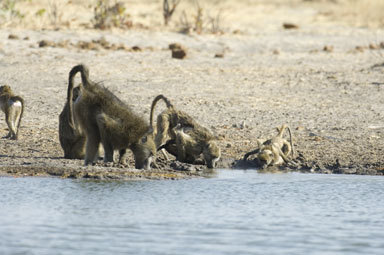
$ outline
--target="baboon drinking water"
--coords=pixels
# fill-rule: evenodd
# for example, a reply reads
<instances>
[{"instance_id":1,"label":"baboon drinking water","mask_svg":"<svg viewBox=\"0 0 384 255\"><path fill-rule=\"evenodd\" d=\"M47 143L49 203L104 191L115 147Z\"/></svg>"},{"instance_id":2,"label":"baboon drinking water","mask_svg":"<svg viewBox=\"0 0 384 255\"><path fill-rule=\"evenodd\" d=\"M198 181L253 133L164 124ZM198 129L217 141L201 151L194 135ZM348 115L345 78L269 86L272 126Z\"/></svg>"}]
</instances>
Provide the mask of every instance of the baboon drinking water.
<instances>
[{"instance_id":1,"label":"baboon drinking water","mask_svg":"<svg viewBox=\"0 0 384 255\"><path fill-rule=\"evenodd\" d=\"M281 128L277 128L278 134L274 138L266 140L265 142L261 143L258 141L259 148L250 152L246 153L243 160L247 160L250 155L257 154L257 159L262 167L265 168L269 166L278 165L289 162L289 155L291 152L291 159L295 158L294 157L294 148L292 142L292 137L290 129L285 123ZM283 138L283 134L286 129L288 130L290 138L290 142Z\"/></svg>"},{"instance_id":2,"label":"baboon drinking water","mask_svg":"<svg viewBox=\"0 0 384 255\"><path fill-rule=\"evenodd\" d=\"M168 99L162 95L158 95L152 102L150 116L150 125L153 126L153 116L155 107L158 101L162 100L165 102L167 109L160 113L157 118L157 132L155 138L155 142L157 150L165 149L170 153L176 156L179 161L187 163L195 163L195 161L200 154L203 154L205 162L209 168L213 168L221 155L220 149L215 142L216 137L207 129L199 124L185 112L175 109Z\"/></svg>"},{"instance_id":3,"label":"baboon drinking water","mask_svg":"<svg viewBox=\"0 0 384 255\"><path fill-rule=\"evenodd\" d=\"M73 159L84 159L85 151L85 147L86 139L85 134L81 133L81 130L74 124L70 124L70 120L71 116L69 110L69 106L68 101L65 105L59 116L59 138L60 144L64 152L64 158ZM74 103L80 95L80 86L73 88L73 97L72 99ZM73 82L74 77L70 77L69 83ZM67 101L69 96L67 94Z\"/></svg>"},{"instance_id":4,"label":"baboon drinking water","mask_svg":"<svg viewBox=\"0 0 384 255\"><path fill-rule=\"evenodd\" d=\"M208 168L214 168L221 155L221 151L214 140L214 138L211 134L201 130L197 131L190 127L182 127L179 123L173 130L176 139L167 141L161 148L163 148L176 157L178 161L193 164L197 164L200 155L203 154L204 161Z\"/></svg>"},{"instance_id":5,"label":"baboon drinking water","mask_svg":"<svg viewBox=\"0 0 384 255\"><path fill-rule=\"evenodd\" d=\"M4 138L9 138L14 140L18 140L18 134L22 117L24 110L24 99L19 96L14 95L11 89L8 85L4 85L0 87L0 106L1 110L5 113L5 119L8 126L9 132Z\"/></svg>"},{"instance_id":6,"label":"baboon drinking water","mask_svg":"<svg viewBox=\"0 0 384 255\"><path fill-rule=\"evenodd\" d=\"M143 118L133 112L130 108L107 89L99 84L92 82L89 78L89 73L88 68L84 65L76 65L70 72L70 81L80 71L82 83L80 87L80 95L77 100L73 103L73 84L71 81L68 86L68 100L70 117L69 122L71 126L78 125L80 130L86 135L85 165L93 164L97 156L98 147L101 141L105 151L104 162L113 162L113 158L114 150L120 150L120 163L125 161L125 153L127 148L131 149L134 155L136 168L150 169L151 163L156 152L156 150L152 135L152 131L150 127Z\"/></svg>"}]
</instances>

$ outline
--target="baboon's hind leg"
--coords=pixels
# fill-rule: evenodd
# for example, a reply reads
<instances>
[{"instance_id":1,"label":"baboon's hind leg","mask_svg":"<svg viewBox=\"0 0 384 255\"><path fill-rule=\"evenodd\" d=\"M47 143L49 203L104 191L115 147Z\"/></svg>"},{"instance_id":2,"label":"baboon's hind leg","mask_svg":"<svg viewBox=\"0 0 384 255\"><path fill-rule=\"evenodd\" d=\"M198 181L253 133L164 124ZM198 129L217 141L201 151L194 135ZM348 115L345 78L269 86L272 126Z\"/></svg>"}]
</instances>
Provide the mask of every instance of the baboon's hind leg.
<instances>
[{"instance_id":1,"label":"baboon's hind leg","mask_svg":"<svg viewBox=\"0 0 384 255\"><path fill-rule=\"evenodd\" d=\"M119 151L119 164L126 165L127 165L127 160L126 149L122 149L120 150Z\"/></svg>"},{"instance_id":2,"label":"baboon's hind leg","mask_svg":"<svg viewBox=\"0 0 384 255\"><path fill-rule=\"evenodd\" d=\"M85 160L85 165L92 164L93 164L95 160L96 160L98 155L98 151L99 145L101 140L100 135L97 131L98 130L93 130L89 132L87 132L86 151Z\"/></svg>"},{"instance_id":3,"label":"baboon's hind leg","mask_svg":"<svg viewBox=\"0 0 384 255\"><path fill-rule=\"evenodd\" d=\"M113 162L114 151L113 148L112 144L111 144L107 141L102 141L102 142L104 149L104 162Z\"/></svg>"},{"instance_id":4,"label":"baboon's hind leg","mask_svg":"<svg viewBox=\"0 0 384 255\"><path fill-rule=\"evenodd\" d=\"M9 114L6 115L6 120L9 130L9 134L5 137L8 138L15 140L17 139L16 133L16 129L15 124L12 117L13 117L15 113L14 111L15 110L11 108Z\"/></svg>"}]
</instances>

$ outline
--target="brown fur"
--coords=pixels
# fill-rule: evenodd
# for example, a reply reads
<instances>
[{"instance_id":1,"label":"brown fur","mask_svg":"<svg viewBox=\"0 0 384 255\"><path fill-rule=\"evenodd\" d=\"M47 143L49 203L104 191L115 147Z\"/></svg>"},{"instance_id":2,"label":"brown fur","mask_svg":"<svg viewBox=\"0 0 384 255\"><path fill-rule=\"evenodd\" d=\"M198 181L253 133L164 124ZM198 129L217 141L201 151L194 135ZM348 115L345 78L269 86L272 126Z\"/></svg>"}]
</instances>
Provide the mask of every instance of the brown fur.
<instances>
[{"instance_id":1,"label":"brown fur","mask_svg":"<svg viewBox=\"0 0 384 255\"><path fill-rule=\"evenodd\" d=\"M278 165L289 162L289 155L291 152L291 159L295 158L294 157L294 148L292 142L292 137L290 129L285 123L281 128L277 128L278 134L273 138L261 143L258 140L259 148L250 152L246 153L243 160L247 160L250 155L257 154L257 159L263 168L265 168L269 166ZM283 138L283 134L286 129L288 130L290 138L290 142L289 142Z\"/></svg>"},{"instance_id":2,"label":"brown fur","mask_svg":"<svg viewBox=\"0 0 384 255\"><path fill-rule=\"evenodd\" d=\"M155 143L158 150L165 148L170 153L176 156L179 161L187 163L193 163L202 152L206 163L209 168L215 167L215 163L219 159L221 154L219 148L215 142L216 137L207 129L199 124L185 112L175 109L168 99L162 95L158 95L152 102L150 116L150 125L153 126L153 116L155 107L158 101L163 100L168 108L160 113L157 118L157 132L155 138ZM187 132L183 128L188 128Z\"/></svg>"},{"instance_id":3,"label":"brown fur","mask_svg":"<svg viewBox=\"0 0 384 255\"><path fill-rule=\"evenodd\" d=\"M85 147L86 139L85 134L81 133L79 129L74 125L70 125L70 120L71 116L69 110L69 105L67 101L65 105L59 116L59 140L62 148L64 152L64 158L73 159L84 159L85 153ZM80 86L73 88L73 103L80 95Z\"/></svg>"},{"instance_id":4,"label":"brown fur","mask_svg":"<svg viewBox=\"0 0 384 255\"><path fill-rule=\"evenodd\" d=\"M9 138L17 141L21 121L24 111L24 99L19 96L14 95L11 89L8 85L0 86L0 106L1 110L5 113L5 119L9 129L9 133L3 138ZM17 106L17 102L21 102L21 107Z\"/></svg>"},{"instance_id":5,"label":"brown fur","mask_svg":"<svg viewBox=\"0 0 384 255\"><path fill-rule=\"evenodd\" d=\"M70 73L70 79L74 77L78 71L81 73L82 85L80 86L81 90L81 95L74 104L72 100L73 96L73 82L69 82L68 91L69 95L68 99L69 105L69 112L71 113L70 124L78 123L79 127L86 136L86 144L85 165L92 164L96 158L99 144L102 143L105 151L104 162L113 162L113 156L114 150L120 150L120 162L124 161L125 152L127 148L131 149L135 158L135 167L149 169L152 160L155 155L156 151L152 136L152 131L144 119L136 114L125 104L106 88L89 80L89 73L87 67L83 65L78 65L73 67Z\"/></svg>"}]
</instances>

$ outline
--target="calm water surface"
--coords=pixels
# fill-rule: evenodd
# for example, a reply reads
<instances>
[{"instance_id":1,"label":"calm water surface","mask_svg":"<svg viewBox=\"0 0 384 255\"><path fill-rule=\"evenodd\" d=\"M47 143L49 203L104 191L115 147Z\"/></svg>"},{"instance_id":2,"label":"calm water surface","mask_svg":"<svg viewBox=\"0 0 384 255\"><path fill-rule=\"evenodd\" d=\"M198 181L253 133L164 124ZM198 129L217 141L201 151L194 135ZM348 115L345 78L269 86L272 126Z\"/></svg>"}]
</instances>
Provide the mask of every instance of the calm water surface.
<instances>
[{"instance_id":1,"label":"calm water surface","mask_svg":"<svg viewBox=\"0 0 384 255\"><path fill-rule=\"evenodd\" d=\"M47 178L0 178L0 254L178 254L355 254L384 254L384 177L378 176L317 175L311 174L259 174L255 171L238 171L220 170L215 178L174 181L101 182Z\"/></svg>"}]
</instances>

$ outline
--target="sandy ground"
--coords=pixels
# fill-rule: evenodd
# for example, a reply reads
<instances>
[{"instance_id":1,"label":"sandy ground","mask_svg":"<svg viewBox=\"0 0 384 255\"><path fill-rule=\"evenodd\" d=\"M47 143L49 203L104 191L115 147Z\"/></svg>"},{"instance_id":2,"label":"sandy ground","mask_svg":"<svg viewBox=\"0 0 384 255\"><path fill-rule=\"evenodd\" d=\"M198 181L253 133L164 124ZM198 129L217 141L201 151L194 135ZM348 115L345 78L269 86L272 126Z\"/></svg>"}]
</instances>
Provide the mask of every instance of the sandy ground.
<instances>
[{"instance_id":1,"label":"sandy ground","mask_svg":"<svg viewBox=\"0 0 384 255\"><path fill-rule=\"evenodd\" d=\"M130 29L97 30L80 26L83 21L63 22L60 29L43 29L43 25L31 29L27 24L3 26L0 30L0 83L10 85L16 93L25 99L26 108L18 141L0 139L0 173L14 175L52 175L66 177L124 178L177 178L201 175L203 168L162 161L162 169L146 173L132 169L123 169L118 166L105 166L101 163L93 167L82 167L82 160L65 160L58 140L58 116L65 102L68 74L71 67L79 63L88 64L92 80L101 82L136 111L149 119L149 109L153 98L160 93L166 95L176 107L187 112L220 137L222 156L219 166L226 168L248 168L255 165L240 160L245 153L257 147L256 139L270 138L276 133L274 128L286 122L292 129L297 156L295 163L279 169L283 171L293 171L382 175L384 171L384 99L383 95L384 77L384 47L378 47L384 40L384 31L372 26L357 26L349 23L350 18L340 20L327 13L332 9L328 1L302 1L306 3L285 4L276 0L274 4L262 2L242 1L237 5L230 1L222 1L222 34L212 34L208 32L184 34L177 32L177 20L168 29L161 25L161 6L155 1L146 1L146 6L137 1L130 1L133 23L136 17L142 23ZM188 48L187 59L172 59L167 45L177 42ZM103 38L112 44L125 45L119 49L106 49L97 44L79 47L85 43ZM0 137L8 134L3 113L0 119ZM38 47L41 40L53 41L57 47ZM284 21L299 25L298 29L283 29ZM217 53L223 54L224 58L214 58ZM17 39L9 39L9 34L16 35ZM141 50L130 50L137 45ZM165 107L159 104L158 112Z\"/></svg>"}]
</instances>

